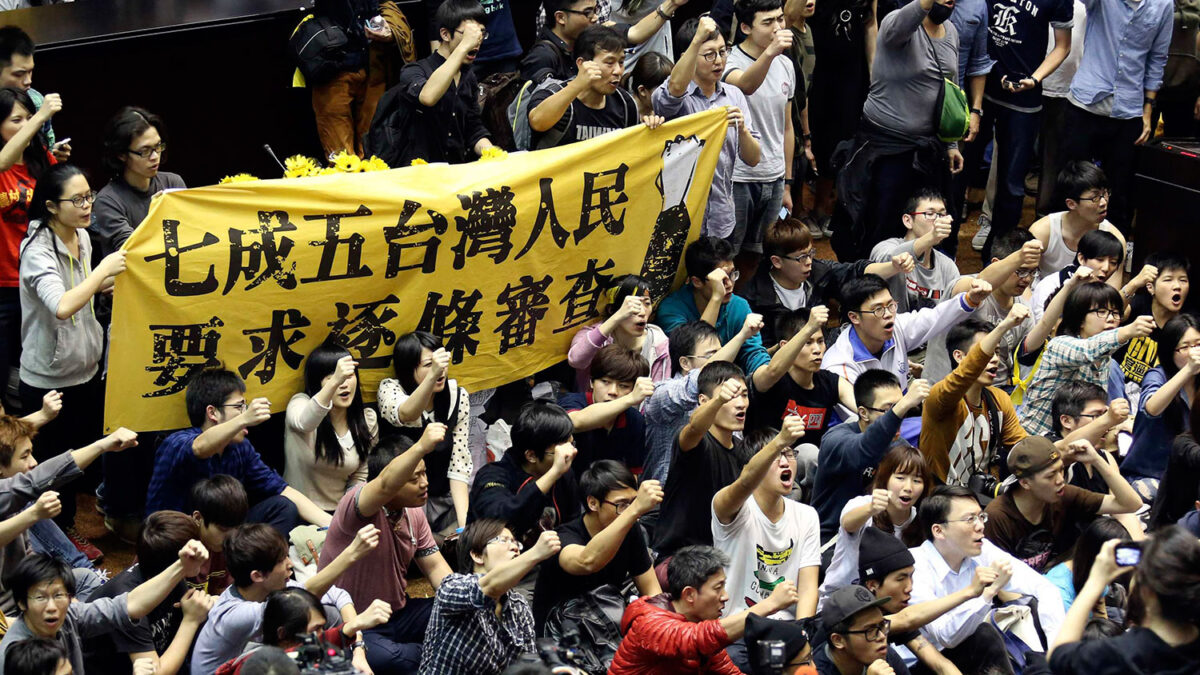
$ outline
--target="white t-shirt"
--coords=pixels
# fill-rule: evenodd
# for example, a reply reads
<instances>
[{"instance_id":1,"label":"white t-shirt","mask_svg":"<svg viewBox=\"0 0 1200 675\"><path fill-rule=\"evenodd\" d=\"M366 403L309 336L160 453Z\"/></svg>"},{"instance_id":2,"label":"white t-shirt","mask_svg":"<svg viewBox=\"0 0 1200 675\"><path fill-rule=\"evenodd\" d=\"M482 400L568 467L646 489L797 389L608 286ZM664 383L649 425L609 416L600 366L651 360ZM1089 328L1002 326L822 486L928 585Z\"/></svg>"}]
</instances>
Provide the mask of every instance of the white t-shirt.
<instances>
[{"instance_id":1,"label":"white t-shirt","mask_svg":"<svg viewBox=\"0 0 1200 675\"><path fill-rule=\"evenodd\" d=\"M795 310L805 305L808 300L809 294L807 282L801 284L795 289L787 289L782 286L772 277L771 280L777 297L781 304L790 310Z\"/></svg>"},{"instance_id":2,"label":"white t-shirt","mask_svg":"<svg viewBox=\"0 0 1200 675\"><path fill-rule=\"evenodd\" d=\"M858 582L859 547L862 533L869 527L874 527L869 518L858 530L852 533L839 526L834 553L823 583L818 592L822 604L826 596L841 587ZM872 495L862 495L848 501L839 516L839 524L849 511L870 503ZM909 518L902 524L894 527L894 535L899 539L903 530L916 517L916 510L913 506Z\"/></svg>"},{"instance_id":3,"label":"white t-shirt","mask_svg":"<svg viewBox=\"0 0 1200 675\"><path fill-rule=\"evenodd\" d=\"M715 547L729 554L732 562L726 570L729 599L722 616L726 618L766 599L777 585L784 580L796 580L801 568L821 565L820 526L818 513L810 506L786 498L784 514L777 523L772 523L763 513L754 498L750 496L730 524L720 524L710 506L713 541ZM777 619L794 619L793 607L772 616Z\"/></svg>"}]
</instances>

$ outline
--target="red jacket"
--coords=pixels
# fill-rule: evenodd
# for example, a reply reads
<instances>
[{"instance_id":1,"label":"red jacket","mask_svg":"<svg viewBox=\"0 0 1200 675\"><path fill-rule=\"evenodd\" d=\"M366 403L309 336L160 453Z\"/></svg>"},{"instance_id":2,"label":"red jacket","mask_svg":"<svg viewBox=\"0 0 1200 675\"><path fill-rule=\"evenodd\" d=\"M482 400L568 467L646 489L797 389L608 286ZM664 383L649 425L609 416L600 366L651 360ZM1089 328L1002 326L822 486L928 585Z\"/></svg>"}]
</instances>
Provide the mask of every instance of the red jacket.
<instances>
[{"instance_id":1,"label":"red jacket","mask_svg":"<svg viewBox=\"0 0 1200 675\"><path fill-rule=\"evenodd\" d=\"M608 675L687 675L696 674L739 675L743 672L735 666L724 650L732 642L718 620L691 622L672 608L668 594L638 599L627 608L622 617L621 626L624 637L608 671Z\"/></svg>"}]
</instances>

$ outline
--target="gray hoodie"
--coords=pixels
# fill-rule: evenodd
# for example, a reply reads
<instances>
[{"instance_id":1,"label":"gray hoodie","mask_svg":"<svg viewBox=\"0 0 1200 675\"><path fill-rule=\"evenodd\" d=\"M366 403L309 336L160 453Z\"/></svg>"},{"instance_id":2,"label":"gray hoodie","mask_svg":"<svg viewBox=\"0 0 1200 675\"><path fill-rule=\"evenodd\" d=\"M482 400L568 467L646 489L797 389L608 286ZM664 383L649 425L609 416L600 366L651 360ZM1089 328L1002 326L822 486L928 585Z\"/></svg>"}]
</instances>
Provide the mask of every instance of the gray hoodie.
<instances>
[{"instance_id":1,"label":"gray hoodie","mask_svg":"<svg viewBox=\"0 0 1200 675\"><path fill-rule=\"evenodd\" d=\"M30 386L42 389L59 389L86 383L98 372L103 350L103 330L96 318L94 300L70 317L61 320L56 317L56 309L63 295L83 282L91 272L92 246L86 230L78 230L80 258L72 258L66 247L48 227L41 227L41 221L35 220L30 223L29 234L21 244L20 271L20 301L22 310L20 380Z\"/></svg>"}]
</instances>

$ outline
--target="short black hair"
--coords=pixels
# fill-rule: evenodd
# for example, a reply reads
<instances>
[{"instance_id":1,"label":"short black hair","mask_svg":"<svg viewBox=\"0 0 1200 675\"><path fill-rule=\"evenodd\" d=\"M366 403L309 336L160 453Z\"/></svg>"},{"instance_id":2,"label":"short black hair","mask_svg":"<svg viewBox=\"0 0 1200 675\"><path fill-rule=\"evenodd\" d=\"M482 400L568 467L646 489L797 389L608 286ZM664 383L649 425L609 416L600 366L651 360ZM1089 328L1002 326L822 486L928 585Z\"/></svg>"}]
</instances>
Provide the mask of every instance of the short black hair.
<instances>
[{"instance_id":1,"label":"short black hair","mask_svg":"<svg viewBox=\"0 0 1200 675\"><path fill-rule=\"evenodd\" d=\"M989 333L996 327L986 321L975 318L971 318L951 327L947 334L946 341L946 348L952 367L956 367L957 363L953 353L957 350L967 353L975 341L974 336L980 333Z\"/></svg>"},{"instance_id":2,"label":"short black hair","mask_svg":"<svg viewBox=\"0 0 1200 675\"><path fill-rule=\"evenodd\" d=\"M733 4L735 15L739 24L752 25L758 12L769 12L782 9L783 5L783 0L739 0Z\"/></svg>"},{"instance_id":3,"label":"short black hair","mask_svg":"<svg viewBox=\"0 0 1200 675\"><path fill-rule=\"evenodd\" d=\"M224 555L228 572L236 586L245 587L253 583L251 573L257 571L263 573L269 572L283 559L288 555L288 543L278 531L269 525L258 523L253 523L240 526L228 534L224 543Z\"/></svg>"},{"instance_id":4,"label":"short black hair","mask_svg":"<svg viewBox=\"0 0 1200 675\"><path fill-rule=\"evenodd\" d=\"M811 312L810 308L800 307L796 309L788 311L777 317L775 327L776 334L779 339L785 339L789 340L795 336L808 322Z\"/></svg>"},{"instance_id":5,"label":"short black hair","mask_svg":"<svg viewBox=\"0 0 1200 675\"><path fill-rule=\"evenodd\" d=\"M674 600L680 598L684 589L688 587L699 589L707 580L730 564L730 559L727 554L711 546L694 545L684 547L678 550L671 559L667 568L667 591Z\"/></svg>"},{"instance_id":6,"label":"short black hair","mask_svg":"<svg viewBox=\"0 0 1200 675\"><path fill-rule=\"evenodd\" d=\"M686 20L676 31L673 42L676 62L680 56L688 47L691 43L698 29L699 21L698 17L694 17ZM710 39L720 37L727 45L728 41L722 32L718 29Z\"/></svg>"},{"instance_id":7,"label":"short black hair","mask_svg":"<svg viewBox=\"0 0 1200 675\"><path fill-rule=\"evenodd\" d=\"M949 515L954 499L963 498L971 499L978 504L978 499L974 492L965 486L953 485L942 485L935 488L930 495L923 500L918 509L918 515L925 538L929 541L933 541L932 525L945 523Z\"/></svg>"},{"instance_id":8,"label":"short black hair","mask_svg":"<svg viewBox=\"0 0 1200 675\"><path fill-rule=\"evenodd\" d=\"M284 589L273 591L268 595L262 611L262 644L267 645L278 645L285 642L298 641L306 634L311 612L315 611L324 614L324 608L320 600L305 588L299 587L289 587Z\"/></svg>"},{"instance_id":9,"label":"short black hair","mask_svg":"<svg viewBox=\"0 0 1200 675\"><path fill-rule=\"evenodd\" d=\"M1064 205L1067 199L1078 201L1085 192L1095 189L1100 190L1109 188L1109 183L1105 173L1095 164L1089 161L1075 160L1067 163L1059 173L1056 184L1058 203Z\"/></svg>"},{"instance_id":10,"label":"short black hair","mask_svg":"<svg viewBox=\"0 0 1200 675\"><path fill-rule=\"evenodd\" d=\"M0 26L0 69L11 66L13 53L31 57L35 52L35 45L31 37L19 27L14 25Z\"/></svg>"},{"instance_id":11,"label":"short black hair","mask_svg":"<svg viewBox=\"0 0 1200 675\"><path fill-rule=\"evenodd\" d=\"M593 462L580 476L579 487L582 502L586 508L587 497L593 497L599 501L603 501L610 492L623 489L637 489L638 485L636 479L628 468L618 461L605 459Z\"/></svg>"},{"instance_id":12,"label":"short black hair","mask_svg":"<svg viewBox=\"0 0 1200 675\"><path fill-rule=\"evenodd\" d=\"M716 337L720 343L719 332L710 324L700 320L696 320L679 325L670 333L668 345L672 368L677 372L682 372L681 358L694 355L699 342L710 337Z\"/></svg>"},{"instance_id":13,"label":"short black hair","mask_svg":"<svg viewBox=\"0 0 1200 675\"><path fill-rule=\"evenodd\" d=\"M1096 400L1108 403L1108 396L1104 389L1093 383L1080 380L1073 380L1062 385L1056 390L1052 401L1051 414L1052 431L1061 434L1063 428L1059 417L1065 415L1072 418L1078 418L1088 402Z\"/></svg>"},{"instance_id":14,"label":"short black hair","mask_svg":"<svg viewBox=\"0 0 1200 675\"><path fill-rule=\"evenodd\" d=\"M888 388L902 389L901 384L895 374L887 370L871 368L864 371L858 375L853 386L855 399L858 405L873 406L876 399L876 392L881 389Z\"/></svg>"},{"instance_id":15,"label":"short black hair","mask_svg":"<svg viewBox=\"0 0 1200 675\"><path fill-rule=\"evenodd\" d=\"M873 296L882 291L890 291L888 284L884 279L874 274L865 274L860 277L852 279L845 284L842 291L843 305L843 313L848 315L849 312L861 312L863 305Z\"/></svg>"},{"instance_id":16,"label":"short black hair","mask_svg":"<svg viewBox=\"0 0 1200 675\"><path fill-rule=\"evenodd\" d=\"M480 518L473 521L466 526L459 540L457 551L457 563L459 571L464 574L472 574L474 570L474 561L470 554L484 555L489 541L500 535L508 526L504 520L490 518Z\"/></svg>"},{"instance_id":17,"label":"short black hair","mask_svg":"<svg viewBox=\"0 0 1200 675\"><path fill-rule=\"evenodd\" d=\"M1106 308L1123 313L1125 306L1123 298L1115 288L1103 282L1092 282L1074 288L1067 297L1063 308L1061 322L1058 329L1058 335L1068 335L1078 337L1082 329L1086 317L1093 309Z\"/></svg>"},{"instance_id":18,"label":"short black hair","mask_svg":"<svg viewBox=\"0 0 1200 675\"><path fill-rule=\"evenodd\" d=\"M367 458L368 480L373 480L381 474L391 461L409 449L415 442L411 437L401 434L395 434L383 438L370 453Z\"/></svg>"},{"instance_id":19,"label":"short black hair","mask_svg":"<svg viewBox=\"0 0 1200 675\"><path fill-rule=\"evenodd\" d=\"M523 405L511 432L511 451L515 451L521 463L525 463L525 451L532 451L539 460L543 459L548 449L553 446L568 441L574 433L574 425L569 415L561 406L545 401L535 400Z\"/></svg>"},{"instance_id":20,"label":"short black hair","mask_svg":"<svg viewBox=\"0 0 1200 675\"><path fill-rule=\"evenodd\" d=\"M196 373L190 380L185 391L185 403L190 423L195 427L202 427L207 419L207 410L208 406L220 407L228 397L234 393L243 393L247 390L244 381L234 372L223 369L207 369Z\"/></svg>"},{"instance_id":21,"label":"short black hair","mask_svg":"<svg viewBox=\"0 0 1200 675\"><path fill-rule=\"evenodd\" d=\"M251 653L242 664L239 673L243 675L300 675L298 662L282 649L275 646L262 646Z\"/></svg>"},{"instance_id":22,"label":"short black hair","mask_svg":"<svg viewBox=\"0 0 1200 675\"><path fill-rule=\"evenodd\" d=\"M157 575L172 565L178 558L179 551L191 540L199 539L200 533L199 525L188 515L177 511L161 510L152 513L146 518L139 533L136 548L138 566L146 580Z\"/></svg>"},{"instance_id":23,"label":"short black hair","mask_svg":"<svg viewBox=\"0 0 1200 675\"><path fill-rule=\"evenodd\" d=\"M730 243L722 238L711 237L701 237L688 246L685 252L685 266L688 276L701 280L705 280L708 274L719 267L722 263L734 261L734 251Z\"/></svg>"},{"instance_id":24,"label":"short black hair","mask_svg":"<svg viewBox=\"0 0 1200 675\"><path fill-rule=\"evenodd\" d=\"M922 186L915 191L908 199L905 204L905 212L910 215L916 211L922 201L937 201L943 203L944 206L948 206L944 195L938 190L930 186Z\"/></svg>"},{"instance_id":25,"label":"short black hair","mask_svg":"<svg viewBox=\"0 0 1200 675\"><path fill-rule=\"evenodd\" d=\"M1148 255L1144 264L1155 266L1158 270L1160 276L1167 271L1182 272L1186 274L1190 274L1190 262L1186 255L1171 251L1158 251Z\"/></svg>"},{"instance_id":26,"label":"short black hair","mask_svg":"<svg viewBox=\"0 0 1200 675\"><path fill-rule=\"evenodd\" d=\"M992 247L992 257L999 260L1002 260L1010 255L1019 251L1023 248L1024 244L1034 239L1033 235L1027 229L1015 228L998 235L994 239Z\"/></svg>"},{"instance_id":27,"label":"short black hair","mask_svg":"<svg viewBox=\"0 0 1200 675\"><path fill-rule=\"evenodd\" d=\"M219 474L198 481L193 485L190 494L191 509L200 513L206 524L232 528L244 524L249 507L247 493L241 482L229 475Z\"/></svg>"},{"instance_id":28,"label":"short black hair","mask_svg":"<svg viewBox=\"0 0 1200 675\"><path fill-rule=\"evenodd\" d=\"M743 442L735 445L733 452L739 464L744 466L780 432L777 428L767 426L744 433Z\"/></svg>"},{"instance_id":29,"label":"short black hair","mask_svg":"<svg viewBox=\"0 0 1200 675\"><path fill-rule=\"evenodd\" d=\"M1114 258L1119 266L1124 260L1125 249L1118 238L1110 232L1097 229L1088 231L1080 238L1077 251L1077 260L1080 256L1085 260L1089 259Z\"/></svg>"},{"instance_id":30,"label":"short black hair","mask_svg":"<svg viewBox=\"0 0 1200 675\"><path fill-rule=\"evenodd\" d=\"M701 370L697 381L699 393L711 397L718 388L728 379L735 379L746 380L744 372L737 364L724 361L708 361Z\"/></svg>"},{"instance_id":31,"label":"short black hair","mask_svg":"<svg viewBox=\"0 0 1200 675\"><path fill-rule=\"evenodd\" d=\"M69 661L69 655L65 647L56 640L35 637L13 642L5 653L4 675L43 675L56 672L61 661Z\"/></svg>"},{"instance_id":32,"label":"short black hair","mask_svg":"<svg viewBox=\"0 0 1200 675\"><path fill-rule=\"evenodd\" d=\"M575 40L572 55L574 59L593 60L599 51L616 53L623 60L627 44L625 38L612 27L597 24L585 28Z\"/></svg>"},{"instance_id":33,"label":"short black hair","mask_svg":"<svg viewBox=\"0 0 1200 675\"><path fill-rule=\"evenodd\" d=\"M29 591L35 586L57 580L62 582L69 596L74 597L76 593L76 587L74 573L69 563L58 557L42 553L33 553L20 560L4 579L5 586L11 591L14 602L20 605L27 605Z\"/></svg>"},{"instance_id":34,"label":"short black hair","mask_svg":"<svg viewBox=\"0 0 1200 675\"><path fill-rule=\"evenodd\" d=\"M486 12L477 0L445 0L436 10L434 18L434 24L438 32L438 37L443 29L453 35L465 21L474 21L486 27L488 21Z\"/></svg>"}]
</instances>

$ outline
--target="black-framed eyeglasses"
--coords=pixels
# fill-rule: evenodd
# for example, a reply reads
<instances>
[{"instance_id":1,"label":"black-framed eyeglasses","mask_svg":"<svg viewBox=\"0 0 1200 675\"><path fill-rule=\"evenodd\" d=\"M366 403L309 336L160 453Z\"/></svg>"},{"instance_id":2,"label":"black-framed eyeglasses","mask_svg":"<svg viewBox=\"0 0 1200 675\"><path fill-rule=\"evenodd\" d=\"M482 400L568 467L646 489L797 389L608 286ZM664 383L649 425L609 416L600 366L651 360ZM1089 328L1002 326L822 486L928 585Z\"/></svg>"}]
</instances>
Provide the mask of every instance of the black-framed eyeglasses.
<instances>
[{"instance_id":1,"label":"black-framed eyeglasses","mask_svg":"<svg viewBox=\"0 0 1200 675\"><path fill-rule=\"evenodd\" d=\"M814 254L811 252L804 252L806 253L801 253L796 256L780 256L784 259L800 263L804 263L811 262L814 258Z\"/></svg>"},{"instance_id":2,"label":"black-framed eyeglasses","mask_svg":"<svg viewBox=\"0 0 1200 675\"><path fill-rule=\"evenodd\" d=\"M1088 314L1093 314L1102 319L1119 319L1121 316L1121 312L1107 308L1097 308L1088 311Z\"/></svg>"},{"instance_id":3,"label":"black-framed eyeglasses","mask_svg":"<svg viewBox=\"0 0 1200 675\"><path fill-rule=\"evenodd\" d=\"M489 34L487 30L481 30L481 39L484 40L488 39ZM460 33L464 33L466 31L463 29L458 29L453 32L456 34Z\"/></svg>"},{"instance_id":4,"label":"black-framed eyeglasses","mask_svg":"<svg viewBox=\"0 0 1200 675\"><path fill-rule=\"evenodd\" d=\"M703 59L709 63L714 63L718 57L718 56L723 59L726 58L730 50L727 48L722 48L715 51L706 52L700 55Z\"/></svg>"},{"instance_id":5,"label":"black-framed eyeglasses","mask_svg":"<svg viewBox=\"0 0 1200 675\"><path fill-rule=\"evenodd\" d=\"M795 449L790 448L780 451L780 456L790 461L796 459L797 454Z\"/></svg>"},{"instance_id":6,"label":"black-framed eyeglasses","mask_svg":"<svg viewBox=\"0 0 1200 675\"><path fill-rule=\"evenodd\" d=\"M1080 418L1087 418L1090 420L1094 420L1107 414L1107 410L1096 413L1081 413L1077 416Z\"/></svg>"},{"instance_id":7,"label":"black-framed eyeglasses","mask_svg":"<svg viewBox=\"0 0 1200 675\"><path fill-rule=\"evenodd\" d=\"M872 314L877 318L881 319L888 315L895 315L898 310L898 306L897 302L893 300L887 304L873 309L865 310L859 310L859 314Z\"/></svg>"},{"instance_id":8,"label":"black-framed eyeglasses","mask_svg":"<svg viewBox=\"0 0 1200 675\"><path fill-rule=\"evenodd\" d=\"M890 633L891 621L887 619L883 619L880 623L868 626L860 630L848 630L844 632L847 634L862 634L869 641L878 641L884 638Z\"/></svg>"},{"instance_id":9,"label":"black-framed eyeglasses","mask_svg":"<svg viewBox=\"0 0 1200 675\"><path fill-rule=\"evenodd\" d=\"M220 408L221 407L228 407L232 408L236 410L240 413L245 411L247 407L247 404L244 400L243 402L231 404L221 404Z\"/></svg>"},{"instance_id":10,"label":"black-framed eyeglasses","mask_svg":"<svg viewBox=\"0 0 1200 675\"><path fill-rule=\"evenodd\" d=\"M1106 202L1110 200L1111 194L1109 190L1104 190L1091 197L1079 197L1077 201L1087 201L1097 203L1104 201Z\"/></svg>"},{"instance_id":11,"label":"black-framed eyeglasses","mask_svg":"<svg viewBox=\"0 0 1200 675\"><path fill-rule=\"evenodd\" d=\"M1034 269L1019 269L1015 272L1016 276L1020 279L1030 279L1034 277L1038 271L1036 268Z\"/></svg>"},{"instance_id":12,"label":"black-framed eyeglasses","mask_svg":"<svg viewBox=\"0 0 1200 675\"><path fill-rule=\"evenodd\" d=\"M889 406L886 408L877 408L863 405L862 407L867 410L880 413L885 414L892 411L893 406Z\"/></svg>"},{"instance_id":13,"label":"black-framed eyeglasses","mask_svg":"<svg viewBox=\"0 0 1200 675\"><path fill-rule=\"evenodd\" d=\"M581 10L570 9L564 8L560 10L566 13L577 14L585 16L590 20L594 20L598 12L598 6L594 6Z\"/></svg>"},{"instance_id":14,"label":"black-framed eyeglasses","mask_svg":"<svg viewBox=\"0 0 1200 675\"><path fill-rule=\"evenodd\" d=\"M167 146L165 142L161 141L158 144L144 148L138 149L128 149L128 152L132 153L141 157L144 159L148 159L156 153L160 155L164 152Z\"/></svg>"},{"instance_id":15,"label":"black-framed eyeglasses","mask_svg":"<svg viewBox=\"0 0 1200 675\"><path fill-rule=\"evenodd\" d=\"M815 663L811 655L803 660L794 661L788 664L789 666L794 667L799 667L804 666L815 667Z\"/></svg>"},{"instance_id":16,"label":"black-framed eyeglasses","mask_svg":"<svg viewBox=\"0 0 1200 675\"><path fill-rule=\"evenodd\" d=\"M97 197L97 193L94 191L89 191L88 193L81 195L76 195L72 197L63 199L57 199L52 201L59 202L69 202L78 208L83 208L85 205L94 203Z\"/></svg>"},{"instance_id":17,"label":"black-framed eyeglasses","mask_svg":"<svg viewBox=\"0 0 1200 675\"><path fill-rule=\"evenodd\" d=\"M602 503L610 505L614 507L614 509L618 515L622 514L626 510L632 505L632 501L611 502L613 501L603 500Z\"/></svg>"},{"instance_id":18,"label":"black-framed eyeglasses","mask_svg":"<svg viewBox=\"0 0 1200 675\"><path fill-rule=\"evenodd\" d=\"M929 220L951 218L952 216L946 211L924 210L926 211L914 212L909 212L909 215L918 216L922 216Z\"/></svg>"}]
</instances>

